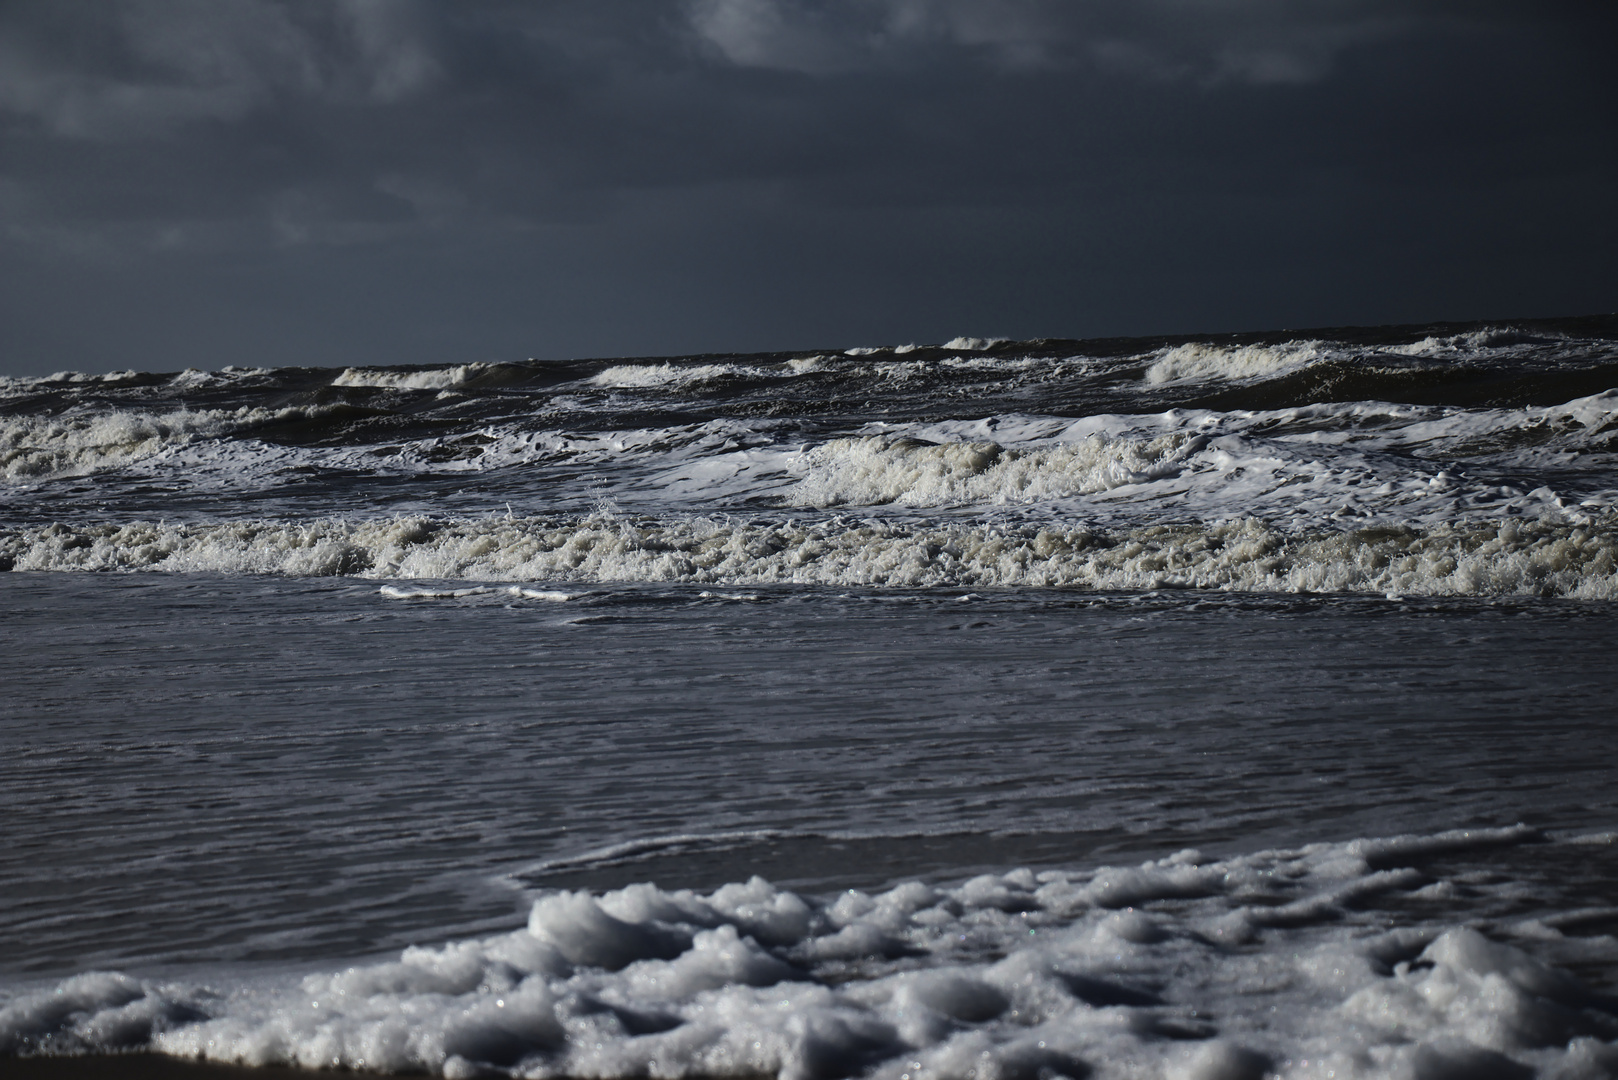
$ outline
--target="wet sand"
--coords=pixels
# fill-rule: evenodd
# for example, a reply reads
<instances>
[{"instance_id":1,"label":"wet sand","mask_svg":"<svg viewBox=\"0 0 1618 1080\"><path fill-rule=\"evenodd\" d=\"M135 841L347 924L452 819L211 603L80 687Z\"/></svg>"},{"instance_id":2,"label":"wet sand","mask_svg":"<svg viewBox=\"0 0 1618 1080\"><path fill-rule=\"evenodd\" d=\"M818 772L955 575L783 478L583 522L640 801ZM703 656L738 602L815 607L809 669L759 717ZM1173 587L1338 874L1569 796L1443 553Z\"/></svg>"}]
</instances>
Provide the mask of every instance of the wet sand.
<instances>
[{"instance_id":1,"label":"wet sand","mask_svg":"<svg viewBox=\"0 0 1618 1080\"><path fill-rule=\"evenodd\" d=\"M254 1080L292 1080L316 1075L308 1071L275 1067L262 1069L200 1062L158 1054L141 1053L135 1054L71 1057L41 1057L0 1059L0 1075L9 1080Z\"/></svg>"}]
</instances>

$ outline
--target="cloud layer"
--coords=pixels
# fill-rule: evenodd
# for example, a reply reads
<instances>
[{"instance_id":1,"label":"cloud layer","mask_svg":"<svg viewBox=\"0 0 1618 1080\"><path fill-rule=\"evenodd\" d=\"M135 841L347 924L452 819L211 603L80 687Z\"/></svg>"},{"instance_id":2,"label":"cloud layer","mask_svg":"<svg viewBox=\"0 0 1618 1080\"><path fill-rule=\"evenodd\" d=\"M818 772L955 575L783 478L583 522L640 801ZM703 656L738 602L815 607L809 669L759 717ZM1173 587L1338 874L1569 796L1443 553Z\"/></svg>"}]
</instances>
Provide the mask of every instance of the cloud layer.
<instances>
[{"instance_id":1,"label":"cloud layer","mask_svg":"<svg viewBox=\"0 0 1618 1080\"><path fill-rule=\"evenodd\" d=\"M1167 233L1181 234L1165 288L1185 289L1195 261L1233 260L1243 274L1289 237L1320 244L1351 214L1418 233L1381 245L1381 258L1436 248L1491 214L1507 238L1528 227L1564 260L1574 242L1534 204L1558 190L1565 209L1602 235L1614 217L1588 201L1614 169L1616 79L1597 44L1618 22L1599 5L1304 0L685 0L433 3L426 0L16 0L0 11L0 211L10 264L69 258L96 274L202 272L173 258L271 258L275 252L389 250L395 274L489 243L486 260L550 290L540 259L593 262L629 295L653 286L674 258L710 289L733 287L725 266L757 266L760 247L797 260L777 278L778 307L847 266L849 250L875 238L979 254L974 317L1006 311L998 325L948 328L1019 332L1056 313L1028 296L1056 289L982 257L1059 277L1070 295L1106 288L1101 263L1140 275L1139 252L1167 253ZM1178 323L1208 308L1138 282L1130 319ZM924 326L936 317L903 282L891 284L887 307ZM782 337L834 321L802 315L776 324ZM1103 328L1084 310L1059 332Z\"/></svg>"}]
</instances>

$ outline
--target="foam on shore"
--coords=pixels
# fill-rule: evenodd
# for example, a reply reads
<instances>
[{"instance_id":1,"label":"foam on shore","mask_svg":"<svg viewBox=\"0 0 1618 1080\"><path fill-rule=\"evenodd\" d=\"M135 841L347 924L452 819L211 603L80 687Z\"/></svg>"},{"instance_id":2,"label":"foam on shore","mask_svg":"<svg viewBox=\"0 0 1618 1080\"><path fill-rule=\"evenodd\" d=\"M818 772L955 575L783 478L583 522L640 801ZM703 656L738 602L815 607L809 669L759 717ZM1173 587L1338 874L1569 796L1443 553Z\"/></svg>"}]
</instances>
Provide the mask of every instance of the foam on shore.
<instances>
[{"instance_id":1,"label":"foam on shore","mask_svg":"<svg viewBox=\"0 0 1618 1080\"><path fill-rule=\"evenodd\" d=\"M167 983L88 972L0 1007L0 1054L91 1053L144 1048L207 1061L474 1077L780 1076L784 1080L819 1080L857 1074L880 1080L1175 1077L1190 1080L1259 1080L1263 1077L1607 1076L1618 1064L1618 1003L1580 983L1560 963L1618 963L1618 940L1579 933L1580 918L1493 919L1487 932L1453 921L1455 884L1417 867L1436 856L1545 841L1522 826L1300 847L1219 860L1188 850L1157 861L1085 872L1010 870L940 888L910 881L882 892L800 897L756 877L706 894L643 883L601 894L541 892L523 929L482 939L407 949L396 959L283 982ZM1506 902L1514 883L1472 878L1469 895Z\"/></svg>"}]
</instances>

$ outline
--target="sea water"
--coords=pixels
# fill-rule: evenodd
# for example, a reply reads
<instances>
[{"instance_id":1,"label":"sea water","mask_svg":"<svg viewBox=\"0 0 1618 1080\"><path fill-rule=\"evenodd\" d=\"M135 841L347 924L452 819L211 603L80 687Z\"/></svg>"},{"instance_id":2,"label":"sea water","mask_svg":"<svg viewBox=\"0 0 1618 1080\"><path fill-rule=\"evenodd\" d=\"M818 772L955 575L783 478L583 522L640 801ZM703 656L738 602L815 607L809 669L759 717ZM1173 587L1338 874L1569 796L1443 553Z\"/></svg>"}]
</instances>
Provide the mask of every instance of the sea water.
<instances>
[{"instance_id":1,"label":"sea water","mask_svg":"<svg viewBox=\"0 0 1618 1080\"><path fill-rule=\"evenodd\" d=\"M1613 718L1618 679L1618 322L1590 321L1111 342L992 342L819 353L348 370L282 369L12 379L0 386L0 642L7 652L0 732L0 1055L155 1051L225 1061L467 1076L868 1076L899 1080L1125 1077L1568 1077L1618 1074L1618 792Z\"/></svg>"}]
</instances>

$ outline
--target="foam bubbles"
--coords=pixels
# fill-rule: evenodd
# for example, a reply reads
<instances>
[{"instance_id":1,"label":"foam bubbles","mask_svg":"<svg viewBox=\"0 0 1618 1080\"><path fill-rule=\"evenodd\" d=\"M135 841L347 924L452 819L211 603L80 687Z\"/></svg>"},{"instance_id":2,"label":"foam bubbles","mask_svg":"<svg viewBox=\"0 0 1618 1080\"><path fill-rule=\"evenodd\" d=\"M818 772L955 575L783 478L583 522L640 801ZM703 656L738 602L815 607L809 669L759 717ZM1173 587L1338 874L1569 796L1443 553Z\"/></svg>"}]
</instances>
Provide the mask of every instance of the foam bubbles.
<instances>
[{"instance_id":1,"label":"foam bubbles","mask_svg":"<svg viewBox=\"0 0 1618 1080\"><path fill-rule=\"evenodd\" d=\"M1176 475L1186 458L1204 445L1204 439L1186 432L1149 439L1107 439L1096 435L1076 444L1027 449L1009 449L995 442L929 442L907 437L869 436L832 440L805 453L793 470L802 477L786 497L792 505L820 507L891 504L909 507L934 507L977 503L1002 504L1089 494Z\"/></svg>"},{"instance_id":2,"label":"foam bubbles","mask_svg":"<svg viewBox=\"0 0 1618 1080\"><path fill-rule=\"evenodd\" d=\"M514 586L503 588L476 586L461 588L443 588L384 585L378 591L380 596L390 599L414 601L443 600L458 600L470 597L495 597L551 603L564 603L578 598L583 593L529 588Z\"/></svg>"},{"instance_id":3,"label":"foam bubbles","mask_svg":"<svg viewBox=\"0 0 1618 1080\"><path fill-rule=\"evenodd\" d=\"M155 1035L181 1025L207 1018L210 995L206 991L142 982L120 973L92 971L64 980L47 993L27 995L0 1006L0 1056L30 1053L63 1054L118 1051L145 1047Z\"/></svg>"},{"instance_id":4,"label":"foam bubbles","mask_svg":"<svg viewBox=\"0 0 1618 1080\"><path fill-rule=\"evenodd\" d=\"M40 377L0 375L0 397L18 396L45 390L65 387L78 388L110 386L141 381L148 376L133 370L116 370L107 373L93 374L70 371L63 371Z\"/></svg>"},{"instance_id":5,"label":"foam bubbles","mask_svg":"<svg viewBox=\"0 0 1618 1080\"><path fill-rule=\"evenodd\" d=\"M51 479L126 465L202 439L219 438L274 421L304 418L316 410L245 408L233 410L177 410L162 412L127 410L96 410L72 411L53 416L36 414L0 418L0 476L10 481Z\"/></svg>"},{"instance_id":6,"label":"foam bubbles","mask_svg":"<svg viewBox=\"0 0 1618 1080\"><path fill-rule=\"evenodd\" d=\"M379 591L379 595L390 599L411 600L429 600L460 599L470 596L485 595L495 591L483 586L453 589L414 588L385 585Z\"/></svg>"},{"instance_id":7,"label":"foam bubbles","mask_svg":"<svg viewBox=\"0 0 1618 1080\"><path fill-rule=\"evenodd\" d=\"M469 1076L776 1076L802 1080L858 1073L886 1080L1054 1075L1252 1080L1263 1076L1602 1075L1618 1025L1609 1003L1535 951L1546 943L1497 925L1487 933L1410 899L1434 883L1409 865L1373 866L1364 859L1544 841L1520 827L1285 849L1215 860L1192 851L1126 868L986 874L947 888L908 882L883 891L803 897L756 877L706 893L638 884L602 894L563 891L538 894L526 928L476 940L405 949L398 959L282 982L244 977L221 993L98 972L13 1000L0 1010L0 1053L71 1052L143 1049L221 1062ZM1509 906L1521 883L1473 879L1468 892ZM1585 938L1583 956L1618 962L1618 944Z\"/></svg>"},{"instance_id":8,"label":"foam bubbles","mask_svg":"<svg viewBox=\"0 0 1618 1080\"><path fill-rule=\"evenodd\" d=\"M1410 344L1388 347L1383 351L1411 357L1435 357L1452 358L1479 354L1518 344L1525 335L1516 329L1491 327L1452 335L1428 335Z\"/></svg>"},{"instance_id":9,"label":"foam bubbles","mask_svg":"<svg viewBox=\"0 0 1618 1080\"><path fill-rule=\"evenodd\" d=\"M1209 525L1160 525L1107 532L1080 527L1026 527L843 520L752 522L697 517L638 521L600 514L582 518L351 521L330 519L291 524L260 520L186 526L151 523L0 530L0 568L19 570L149 570L516 582L657 581L731 585L759 583L925 587L1071 587L1107 590L1187 588L1275 592L1343 592L1416 596L1556 596L1585 599L1618 599L1618 521L1610 517L1582 525L1549 520L1412 528L1403 526L1292 534L1250 519Z\"/></svg>"},{"instance_id":10,"label":"foam bubbles","mask_svg":"<svg viewBox=\"0 0 1618 1080\"><path fill-rule=\"evenodd\" d=\"M655 388L675 388L712 381L730 376L762 376L770 374L759 369L729 364L681 365L664 363L660 364L634 364L611 366L587 380L593 386L616 389Z\"/></svg>"}]
</instances>

